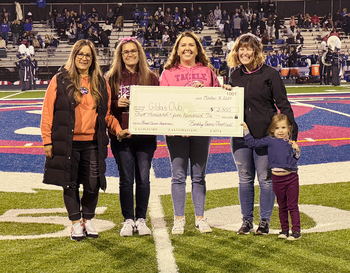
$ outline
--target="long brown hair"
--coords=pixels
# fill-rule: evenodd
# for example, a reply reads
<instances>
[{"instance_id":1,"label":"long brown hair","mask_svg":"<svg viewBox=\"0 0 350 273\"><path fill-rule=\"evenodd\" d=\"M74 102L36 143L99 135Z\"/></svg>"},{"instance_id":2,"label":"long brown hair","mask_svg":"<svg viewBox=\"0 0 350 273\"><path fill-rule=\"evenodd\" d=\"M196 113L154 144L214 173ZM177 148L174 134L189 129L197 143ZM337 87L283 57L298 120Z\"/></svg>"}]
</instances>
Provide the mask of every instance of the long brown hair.
<instances>
[{"instance_id":1,"label":"long brown hair","mask_svg":"<svg viewBox=\"0 0 350 273\"><path fill-rule=\"evenodd\" d=\"M203 47L198 38L194 33L189 31L185 31L178 37L173 48L169 58L167 62L164 67L166 69L170 69L174 67L177 68L180 63L180 57L177 52L178 50L179 44L182 38L185 37L189 37L193 39L194 39L197 48L198 54L196 57L196 63L199 62L204 66L209 67L213 70L213 67L210 62L209 58L207 56Z\"/></svg>"},{"instance_id":2,"label":"long brown hair","mask_svg":"<svg viewBox=\"0 0 350 273\"><path fill-rule=\"evenodd\" d=\"M130 39L125 42L120 42L117 47L113 58L113 62L110 69L107 73L106 77L109 84L111 88L111 97L114 98L117 96L118 92L122 79L122 70L126 67L122 57L122 46L127 43L134 43L138 49L139 59L136 69L138 72L138 85L149 85L151 81L151 71L149 67L145 53L140 43L135 39Z\"/></svg>"},{"instance_id":3,"label":"long brown hair","mask_svg":"<svg viewBox=\"0 0 350 273\"><path fill-rule=\"evenodd\" d=\"M238 37L234 44L234 45L231 51L227 57L227 62L228 66L232 67L236 67L240 65L241 65L241 63L239 59L239 52L238 52L240 47L250 47L252 48L254 52L253 63L254 68L264 63L265 59L265 57L263 53L263 46L259 38L256 36L252 34L248 33L249 34L244 34Z\"/></svg>"},{"instance_id":4,"label":"long brown hair","mask_svg":"<svg viewBox=\"0 0 350 273\"><path fill-rule=\"evenodd\" d=\"M88 40L79 40L74 44L72 49L68 60L65 65L65 67L67 70L69 79L72 84L68 87L72 88L71 92L76 102L80 104L82 96L80 92L80 87L81 89L80 83L81 81L79 72L75 64L75 60L77 55L81 49L81 48L85 46L89 46L91 50L92 57L92 61L88 74L89 74L90 90L92 96L95 102L95 106L99 104L99 102L102 97L100 90L100 80L102 76L102 72L101 72L99 64L97 62L97 55L94 44Z\"/></svg>"}]
</instances>

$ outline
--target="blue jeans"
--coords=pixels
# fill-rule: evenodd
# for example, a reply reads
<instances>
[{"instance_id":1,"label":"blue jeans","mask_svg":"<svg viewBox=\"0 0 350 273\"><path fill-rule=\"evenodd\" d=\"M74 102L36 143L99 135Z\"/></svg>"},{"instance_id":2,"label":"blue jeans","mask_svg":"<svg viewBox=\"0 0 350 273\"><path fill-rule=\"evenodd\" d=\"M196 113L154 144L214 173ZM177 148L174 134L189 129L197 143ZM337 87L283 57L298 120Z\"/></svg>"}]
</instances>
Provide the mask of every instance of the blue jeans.
<instances>
[{"instance_id":1,"label":"blue jeans","mask_svg":"<svg viewBox=\"0 0 350 273\"><path fill-rule=\"evenodd\" d=\"M196 216L203 216L204 212L206 193L206 188L205 175L208 157L211 138L209 137L199 137L195 136L189 137L173 136L175 137L166 137L166 141L170 156L172 171L172 179L171 192L175 216L185 216L186 186L186 179L189 161L190 159L190 171L192 183L192 199L194 206Z\"/></svg>"},{"instance_id":2,"label":"blue jeans","mask_svg":"<svg viewBox=\"0 0 350 273\"><path fill-rule=\"evenodd\" d=\"M120 193L119 193L121 208L124 220L130 219L134 220L140 218L146 219L146 215L147 211L150 192L150 171L152 159L157 145L155 136L140 136L134 135L129 139L124 139L120 142L114 137L111 138L111 149L117 163L119 172L119 181ZM136 182L136 190L135 192L136 202L135 215L134 212L134 191L133 193L134 178Z\"/></svg>"},{"instance_id":3,"label":"blue jeans","mask_svg":"<svg viewBox=\"0 0 350 273\"><path fill-rule=\"evenodd\" d=\"M243 138L231 138L231 147L236 166L238 171L239 179L239 197L243 219L253 221L254 203L254 187L255 171L259 182L260 191L260 195L259 199L260 203L260 219L265 219L270 222L271 215L274 205L275 195L273 191L273 187L271 177L268 161L267 148L257 149L251 149L246 146Z\"/></svg>"}]
</instances>

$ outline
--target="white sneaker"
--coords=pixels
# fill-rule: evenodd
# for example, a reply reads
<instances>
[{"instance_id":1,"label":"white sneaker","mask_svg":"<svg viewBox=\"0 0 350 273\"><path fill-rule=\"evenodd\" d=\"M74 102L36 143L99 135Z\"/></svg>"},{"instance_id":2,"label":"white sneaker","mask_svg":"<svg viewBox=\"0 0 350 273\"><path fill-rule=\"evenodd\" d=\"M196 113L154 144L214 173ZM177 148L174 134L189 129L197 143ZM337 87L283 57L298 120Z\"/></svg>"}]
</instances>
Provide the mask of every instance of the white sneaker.
<instances>
[{"instance_id":1,"label":"white sneaker","mask_svg":"<svg viewBox=\"0 0 350 273\"><path fill-rule=\"evenodd\" d=\"M146 224L147 220L148 219L138 218L136 222L135 223L135 227L139 234L140 235L151 235L151 231L147 226Z\"/></svg>"},{"instance_id":2,"label":"white sneaker","mask_svg":"<svg viewBox=\"0 0 350 273\"><path fill-rule=\"evenodd\" d=\"M71 239L73 240L80 241L84 239L85 237L84 229L81 223L80 222L76 222L78 223L73 224L71 230Z\"/></svg>"},{"instance_id":3,"label":"white sneaker","mask_svg":"<svg viewBox=\"0 0 350 273\"><path fill-rule=\"evenodd\" d=\"M98 233L95 229L92 221L90 220L86 220L86 222L83 222L83 225L86 236L92 238L97 238L99 237Z\"/></svg>"},{"instance_id":4,"label":"white sneaker","mask_svg":"<svg viewBox=\"0 0 350 273\"><path fill-rule=\"evenodd\" d=\"M123 221L123 226L120 232L120 236L131 236L133 235L134 227L135 225L133 220L131 219L127 219L127 221L126 219L124 223Z\"/></svg>"},{"instance_id":5,"label":"white sneaker","mask_svg":"<svg viewBox=\"0 0 350 273\"><path fill-rule=\"evenodd\" d=\"M175 218L174 216L174 224L172 230L172 234L175 235L180 235L184 233L185 219L185 217L181 218Z\"/></svg>"},{"instance_id":6,"label":"white sneaker","mask_svg":"<svg viewBox=\"0 0 350 273\"><path fill-rule=\"evenodd\" d=\"M196 218L196 229L197 229L202 233L211 233L212 231L212 230L208 223L206 218Z\"/></svg>"}]
</instances>

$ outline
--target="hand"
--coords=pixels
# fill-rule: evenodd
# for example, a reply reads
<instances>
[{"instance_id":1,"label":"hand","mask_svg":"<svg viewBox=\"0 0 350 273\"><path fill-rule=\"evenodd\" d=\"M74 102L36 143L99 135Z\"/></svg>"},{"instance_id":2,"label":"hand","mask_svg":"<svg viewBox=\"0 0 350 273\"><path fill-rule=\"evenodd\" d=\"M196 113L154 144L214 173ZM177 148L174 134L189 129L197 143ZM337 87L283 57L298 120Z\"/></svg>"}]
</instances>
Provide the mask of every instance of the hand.
<instances>
[{"instance_id":1,"label":"hand","mask_svg":"<svg viewBox=\"0 0 350 273\"><path fill-rule=\"evenodd\" d=\"M122 139L127 138L131 138L132 136L129 130L127 129L122 130L118 135L117 138L121 143Z\"/></svg>"},{"instance_id":2,"label":"hand","mask_svg":"<svg viewBox=\"0 0 350 273\"><path fill-rule=\"evenodd\" d=\"M294 141L290 140L290 144L292 144L292 148L296 150L298 152L300 152L300 149L296 142L297 141Z\"/></svg>"},{"instance_id":3,"label":"hand","mask_svg":"<svg viewBox=\"0 0 350 273\"><path fill-rule=\"evenodd\" d=\"M52 158L53 154L52 152L53 148L53 146L51 145L47 145L45 146L44 147L44 152L46 157L51 158Z\"/></svg>"},{"instance_id":4,"label":"hand","mask_svg":"<svg viewBox=\"0 0 350 273\"><path fill-rule=\"evenodd\" d=\"M204 84L200 83L201 82L197 82L195 83L191 86L196 88L200 87L204 87Z\"/></svg>"},{"instance_id":5,"label":"hand","mask_svg":"<svg viewBox=\"0 0 350 273\"><path fill-rule=\"evenodd\" d=\"M244 122L239 125L243 126L243 130L248 130L248 128L247 124L243 121Z\"/></svg>"},{"instance_id":6,"label":"hand","mask_svg":"<svg viewBox=\"0 0 350 273\"><path fill-rule=\"evenodd\" d=\"M228 84L225 84L221 87L224 89L228 90L232 90L232 86Z\"/></svg>"},{"instance_id":7,"label":"hand","mask_svg":"<svg viewBox=\"0 0 350 273\"><path fill-rule=\"evenodd\" d=\"M131 104L130 103L129 99L125 98L120 98L118 101L118 107L127 107Z\"/></svg>"}]
</instances>

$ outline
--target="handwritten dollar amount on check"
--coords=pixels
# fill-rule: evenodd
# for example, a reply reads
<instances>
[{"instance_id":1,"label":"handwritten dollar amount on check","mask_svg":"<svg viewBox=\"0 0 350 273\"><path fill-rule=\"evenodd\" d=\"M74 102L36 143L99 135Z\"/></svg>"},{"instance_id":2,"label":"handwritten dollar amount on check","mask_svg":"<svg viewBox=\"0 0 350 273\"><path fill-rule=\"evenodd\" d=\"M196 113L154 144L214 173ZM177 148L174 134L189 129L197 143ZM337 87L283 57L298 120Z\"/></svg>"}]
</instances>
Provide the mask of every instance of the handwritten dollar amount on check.
<instances>
[{"instance_id":1,"label":"handwritten dollar amount on check","mask_svg":"<svg viewBox=\"0 0 350 273\"><path fill-rule=\"evenodd\" d=\"M242 136L242 129L240 125L243 120L243 90L235 88L231 91L224 90L221 88L201 88L175 87L166 87L166 93L163 87L151 87L138 86L135 89L131 87L129 130L135 134L154 134L212 136Z\"/></svg>"}]
</instances>

